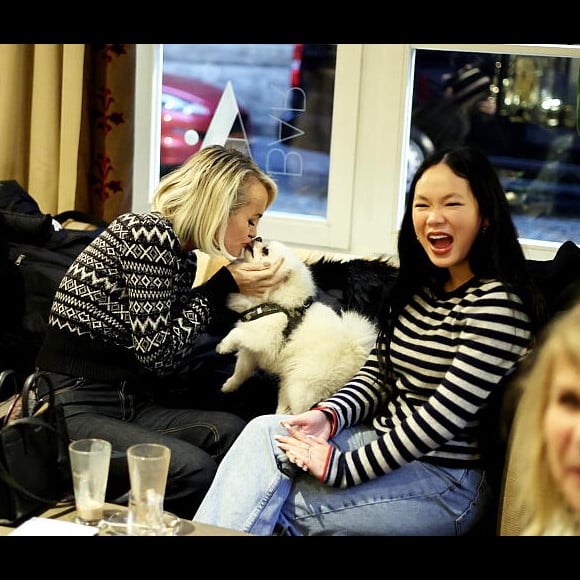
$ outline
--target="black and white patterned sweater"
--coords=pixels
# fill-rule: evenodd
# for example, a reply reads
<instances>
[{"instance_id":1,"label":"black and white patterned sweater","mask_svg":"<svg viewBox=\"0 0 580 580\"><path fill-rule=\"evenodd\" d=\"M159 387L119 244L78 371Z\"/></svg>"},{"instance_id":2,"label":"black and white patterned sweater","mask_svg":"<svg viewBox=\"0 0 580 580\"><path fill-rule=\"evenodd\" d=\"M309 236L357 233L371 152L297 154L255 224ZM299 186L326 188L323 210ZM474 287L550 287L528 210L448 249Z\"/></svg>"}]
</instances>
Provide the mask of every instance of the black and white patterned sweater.
<instances>
[{"instance_id":1,"label":"black and white patterned sweater","mask_svg":"<svg viewBox=\"0 0 580 580\"><path fill-rule=\"evenodd\" d=\"M186 363L199 336L208 330L225 308L225 299L229 293L238 291L237 285L225 266L203 285L193 288L197 266L195 252L184 252L170 222L158 213L144 214L128 213L120 216L78 256L64 277L55 296L45 340L37 358L39 368L59 373L106 381L127 380L145 376L166 376L177 370Z\"/></svg>"}]
</instances>

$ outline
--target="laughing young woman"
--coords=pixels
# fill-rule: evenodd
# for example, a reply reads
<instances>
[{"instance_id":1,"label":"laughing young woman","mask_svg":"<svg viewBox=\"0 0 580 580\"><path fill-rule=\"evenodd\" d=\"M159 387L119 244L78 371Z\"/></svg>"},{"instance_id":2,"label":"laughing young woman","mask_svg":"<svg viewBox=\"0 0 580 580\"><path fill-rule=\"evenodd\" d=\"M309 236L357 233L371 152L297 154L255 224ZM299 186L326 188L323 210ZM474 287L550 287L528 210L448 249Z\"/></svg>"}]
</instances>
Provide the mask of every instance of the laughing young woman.
<instances>
[{"instance_id":1,"label":"laughing young woman","mask_svg":"<svg viewBox=\"0 0 580 580\"><path fill-rule=\"evenodd\" d=\"M529 275L501 183L487 158L470 147L440 153L423 163L414 177L399 236L398 249L400 268L398 281L385 302L377 345L362 368L338 393L299 415L267 415L252 420L244 429L220 465L215 479L193 519L266 536L279 528L292 535L458 535L467 533L481 520L489 506L490 488L482 460L479 420L490 396L531 347L535 329L542 323L542 306Z\"/></svg>"}]
</instances>

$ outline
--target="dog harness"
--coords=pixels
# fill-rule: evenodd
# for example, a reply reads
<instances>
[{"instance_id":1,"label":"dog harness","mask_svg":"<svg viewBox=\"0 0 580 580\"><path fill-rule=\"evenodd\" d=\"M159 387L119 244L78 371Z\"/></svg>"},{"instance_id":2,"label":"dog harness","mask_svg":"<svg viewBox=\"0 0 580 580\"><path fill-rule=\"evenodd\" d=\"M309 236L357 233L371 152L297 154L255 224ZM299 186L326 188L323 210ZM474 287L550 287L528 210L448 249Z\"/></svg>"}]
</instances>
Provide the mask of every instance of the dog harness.
<instances>
[{"instance_id":1,"label":"dog harness","mask_svg":"<svg viewBox=\"0 0 580 580\"><path fill-rule=\"evenodd\" d=\"M240 321L247 322L255 320L264 316L276 313L285 313L288 319L287 325L283 334L284 339L287 340L291 333L296 328L303 318L306 311L313 303L313 298L309 297L301 306L288 309L274 303L264 303L254 307L240 314Z\"/></svg>"}]
</instances>

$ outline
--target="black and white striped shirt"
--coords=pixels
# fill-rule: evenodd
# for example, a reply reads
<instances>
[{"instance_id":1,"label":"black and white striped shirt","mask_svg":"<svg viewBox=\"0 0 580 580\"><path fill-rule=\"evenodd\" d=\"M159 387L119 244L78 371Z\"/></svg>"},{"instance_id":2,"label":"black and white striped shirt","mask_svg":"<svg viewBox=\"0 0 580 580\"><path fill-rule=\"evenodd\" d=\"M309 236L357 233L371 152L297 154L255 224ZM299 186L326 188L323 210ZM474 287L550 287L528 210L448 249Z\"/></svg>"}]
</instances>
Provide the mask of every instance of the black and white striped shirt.
<instances>
[{"instance_id":1,"label":"black and white striped shirt","mask_svg":"<svg viewBox=\"0 0 580 580\"><path fill-rule=\"evenodd\" d=\"M469 465L479 462L481 450L477 432L479 413L490 394L528 351L531 339L530 321L519 297L499 281L474 279L452 292L436 296L426 290L415 295L400 315L394 330L389 361L393 368L395 384L385 384L383 374L379 371L376 348L372 351L366 363L347 385L318 406L332 408L338 416L338 430L371 418L379 436L377 440L352 452L343 452L333 448L324 482L336 487L348 487L386 474L416 459L451 465Z\"/></svg>"}]
</instances>

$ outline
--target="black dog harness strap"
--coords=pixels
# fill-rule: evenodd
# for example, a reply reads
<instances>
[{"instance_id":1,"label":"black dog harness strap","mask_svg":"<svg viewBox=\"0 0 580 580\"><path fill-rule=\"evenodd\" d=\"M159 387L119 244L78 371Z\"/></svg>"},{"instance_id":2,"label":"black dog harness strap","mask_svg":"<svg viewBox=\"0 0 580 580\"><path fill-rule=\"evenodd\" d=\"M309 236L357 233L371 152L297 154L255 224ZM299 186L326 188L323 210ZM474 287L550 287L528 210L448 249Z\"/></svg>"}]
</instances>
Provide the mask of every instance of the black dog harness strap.
<instances>
[{"instance_id":1,"label":"black dog harness strap","mask_svg":"<svg viewBox=\"0 0 580 580\"><path fill-rule=\"evenodd\" d=\"M313 303L313 298L309 297L301 306L295 308L287 309L275 303L264 303L241 313L240 320L244 322L252 321L260 318L264 316L276 313L282 313L286 314L288 321L284 334L284 338L287 339L291 333L297 326L302 319L306 311Z\"/></svg>"}]
</instances>

